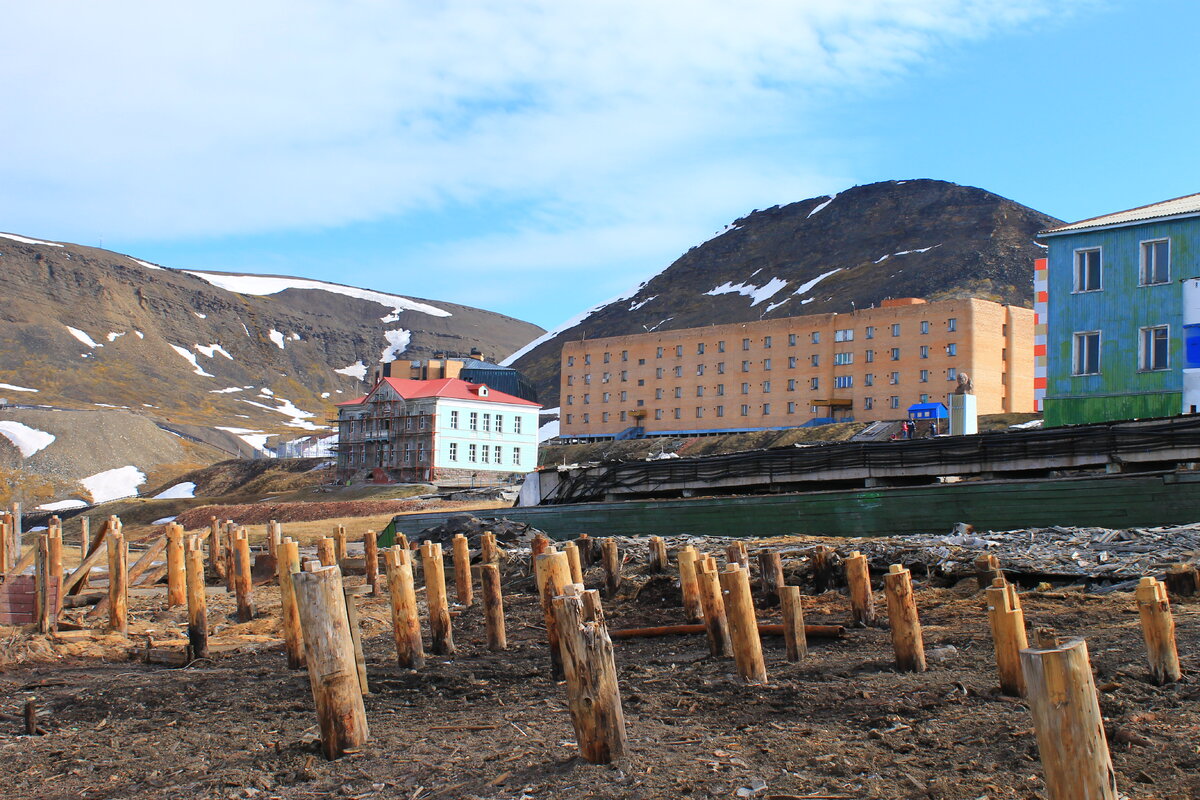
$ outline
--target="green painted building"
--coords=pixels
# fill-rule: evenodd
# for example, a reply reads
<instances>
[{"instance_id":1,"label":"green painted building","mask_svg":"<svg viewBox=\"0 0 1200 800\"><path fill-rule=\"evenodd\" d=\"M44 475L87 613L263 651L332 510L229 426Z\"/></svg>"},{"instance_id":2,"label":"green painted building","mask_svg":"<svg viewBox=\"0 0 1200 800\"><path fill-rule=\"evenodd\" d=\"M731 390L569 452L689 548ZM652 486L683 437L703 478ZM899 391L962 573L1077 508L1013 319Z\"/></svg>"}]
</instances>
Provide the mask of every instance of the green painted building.
<instances>
[{"instance_id":1,"label":"green painted building","mask_svg":"<svg viewBox=\"0 0 1200 800\"><path fill-rule=\"evenodd\" d=\"M1189 332L1200 332L1200 204L1200 193L1045 230L1038 237L1048 246L1043 290L1038 286L1039 340L1037 358L1045 358L1044 416L1047 426L1167 416L1198 411L1200 392L1200 347L1188 347Z\"/></svg>"}]
</instances>

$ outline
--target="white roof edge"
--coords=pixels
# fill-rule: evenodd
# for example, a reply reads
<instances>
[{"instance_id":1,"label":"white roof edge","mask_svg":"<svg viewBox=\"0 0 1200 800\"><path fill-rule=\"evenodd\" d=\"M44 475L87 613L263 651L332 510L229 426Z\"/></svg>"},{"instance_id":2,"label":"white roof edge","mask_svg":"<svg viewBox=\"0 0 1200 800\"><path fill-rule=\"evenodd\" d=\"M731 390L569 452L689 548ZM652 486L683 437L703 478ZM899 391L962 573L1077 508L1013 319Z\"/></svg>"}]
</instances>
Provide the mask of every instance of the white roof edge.
<instances>
[{"instance_id":1,"label":"white roof edge","mask_svg":"<svg viewBox=\"0 0 1200 800\"><path fill-rule=\"evenodd\" d=\"M1167 222L1187 218L1200 216L1200 209L1195 211L1159 216L1149 216L1108 223L1087 224L1079 223L1039 232L1036 238L1044 238L1125 227L1155 222ZM1118 216L1115 214L1107 216Z\"/></svg>"}]
</instances>

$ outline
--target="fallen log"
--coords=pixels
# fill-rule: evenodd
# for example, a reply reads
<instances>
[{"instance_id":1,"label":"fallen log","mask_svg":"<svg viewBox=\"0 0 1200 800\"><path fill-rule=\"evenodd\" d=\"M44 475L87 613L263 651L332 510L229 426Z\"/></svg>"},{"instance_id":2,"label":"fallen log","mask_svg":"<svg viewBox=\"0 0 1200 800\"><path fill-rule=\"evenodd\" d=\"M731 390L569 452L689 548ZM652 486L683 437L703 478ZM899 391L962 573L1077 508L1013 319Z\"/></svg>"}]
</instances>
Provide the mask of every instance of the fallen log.
<instances>
[{"instance_id":1,"label":"fallen log","mask_svg":"<svg viewBox=\"0 0 1200 800\"><path fill-rule=\"evenodd\" d=\"M108 595L106 591L104 592L93 592L68 596L64 598L62 604L64 608L75 608L93 605L99 602Z\"/></svg>"},{"instance_id":2,"label":"fallen log","mask_svg":"<svg viewBox=\"0 0 1200 800\"><path fill-rule=\"evenodd\" d=\"M701 634L706 632L704 624L683 624L666 626L618 630L610 631L610 638L614 640L622 639L649 638L676 635ZM810 639L817 638L825 639L842 638L846 632L845 627L838 625L805 625L806 637ZM759 635L784 636L783 624L760 623L758 627Z\"/></svg>"}]
</instances>

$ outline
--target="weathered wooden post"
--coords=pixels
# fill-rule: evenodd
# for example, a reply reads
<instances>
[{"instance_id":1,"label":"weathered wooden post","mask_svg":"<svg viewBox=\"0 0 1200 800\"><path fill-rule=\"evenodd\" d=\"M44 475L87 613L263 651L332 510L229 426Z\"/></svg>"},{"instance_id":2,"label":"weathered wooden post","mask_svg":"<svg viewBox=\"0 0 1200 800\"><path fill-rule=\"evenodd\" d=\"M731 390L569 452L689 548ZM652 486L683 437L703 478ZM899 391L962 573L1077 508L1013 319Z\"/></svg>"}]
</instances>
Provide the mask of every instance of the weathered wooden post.
<instances>
[{"instance_id":1,"label":"weathered wooden post","mask_svg":"<svg viewBox=\"0 0 1200 800\"><path fill-rule=\"evenodd\" d=\"M80 548L79 555L81 563L89 555L91 542L90 521L89 517L80 517ZM81 582L81 586L86 587L88 584L88 576L85 572Z\"/></svg>"},{"instance_id":2,"label":"weathered wooden post","mask_svg":"<svg viewBox=\"0 0 1200 800\"><path fill-rule=\"evenodd\" d=\"M720 657L732 655L729 627L715 559L707 555L695 561L696 572L703 613L703 617L711 655Z\"/></svg>"},{"instance_id":3,"label":"weathered wooden post","mask_svg":"<svg viewBox=\"0 0 1200 800\"><path fill-rule=\"evenodd\" d=\"M167 541L166 551L167 559L167 577L168 585L166 606L168 609L186 604L187 599L186 584L186 569L184 561L183 532L181 527L172 524L167 527L166 533Z\"/></svg>"},{"instance_id":4,"label":"weathered wooden post","mask_svg":"<svg viewBox=\"0 0 1200 800\"><path fill-rule=\"evenodd\" d=\"M249 622L255 617L255 611L249 543L245 529L241 529L237 532L234 544L235 583L236 607L236 619L240 622Z\"/></svg>"},{"instance_id":5,"label":"weathered wooden post","mask_svg":"<svg viewBox=\"0 0 1200 800\"><path fill-rule=\"evenodd\" d=\"M662 573L667 571L669 562L667 549L665 541L662 536L651 536L649 542L649 549L648 564L650 572Z\"/></svg>"},{"instance_id":6,"label":"weathered wooden post","mask_svg":"<svg viewBox=\"0 0 1200 800\"><path fill-rule=\"evenodd\" d=\"M13 545L11 557L12 561L12 569L20 562L23 552L24 546L23 523L21 515L21 503L14 501L11 505L11 519L10 532Z\"/></svg>"},{"instance_id":7,"label":"weathered wooden post","mask_svg":"<svg viewBox=\"0 0 1200 800\"><path fill-rule=\"evenodd\" d=\"M583 585L584 581L584 576L578 547L574 542L568 541L563 546L563 551L567 556L572 582Z\"/></svg>"},{"instance_id":8,"label":"weathered wooden post","mask_svg":"<svg viewBox=\"0 0 1200 800\"><path fill-rule=\"evenodd\" d=\"M216 516L211 516L209 526L209 535L207 544L210 573L216 581L220 582L226 578L224 549L220 523ZM185 561L187 551L185 542Z\"/></svg>"},{"instance_id":9,"label":"weathered wooden post","mask_svg":"<svg viewBox=\"0 0 1200 800\"><path fill-rule=\"evenodd\" d=\"M61 521L49 530L47 543L48 547L48 564L51 581L53 605L52 612L56 620L62 608L63 598L62 584L64 579L63 568L63 537Z\"/></svg>"},{"instance_id":10,"label":"weathered wooden post","mask_svg":"<svg viewBox=\"0 0 1200 800\"><path fill-rule=\"evenodd\" d=\"M421 553L431 634L431 651L438 655L453 655L455 651L448 605L442 547L440 543L427 541L420 547Z\"/></svg>"},{"instance_id":11,"label":"weathered wooden post","mask_svg":"<svg viewBox=\"0 0 1200 800\"><path fill-rule=\"evenodd\" d=\"M288 665L289 669L299 669L305 666L305 659L303 637L294 591L294 586L291 576L301 571L298 543L289 537L282 540L277 548L276 576L280 587L282 624Z\"/></svg>"},{"instance_id":12,"label":"weathered wooden post","mask_svg":"<svg viewBox=\"0 0 1200 800\"><path fill-rule=\"evenodd\" d=\"M338 758L348 749L357 747L367 740L368 730L343 589L340 569L335 566L295 573L292 577L303 633L307 662L321 736L323 754L330 760Z\"/></svg>"},{"instance_id":13,"label":"weathered wooden post","mask_svg":"<svg viewBox=\"0 0 1200 800\"><path fill-rule=\"evenodd\" d=\"M366 583L370 588L371 595L376 597L379 593L378 566L378 548L376 531L368 530L364 534L363 541L364 545L365 567Z\"/></svg>"},{"instance_id":14,"label":"weathered wooden post","mask_svg":"<svg viewBox=\"0 0 1200 800\"><path fill-rule=\"evenodd\" d=\"M1001 692L1010 696L1025 696L1025 682L1021 669L1020 652L1028 646L1022 606L1015 587L998 577L986 592L989 620L992 633Z\"/></svg>"},{"instance_id":15,"label":"weathered wooden post","mask_svg":"<svg viewBox=\"0 0 1200 800\"><path fill-rule=\"evenodd\" d=\"M322 537L317 542L317 556L320 561L322 566L336 566L338 562L335 549L335 543L333 537Z\"/></svg>"},{"instance_id":16,"label":"weathered wooden post","mask_svg":"<svg viewBox=\"0 0 1200 800\"><path fill-rule=\"evenodd\" d=\"M355 597L359 590L343 586L343 593L347 616L360 691L364 695L370 694L365 661L365 654L362 646L359 616Z\"/></svg>"},{"instance_id":17,"label":"weathered wooden post","mask_svg":"<svg viewBox=\"0 0 1200 800\"><path fill-rule=\"evenodd\" d=\"M899 564L892 564L885 579L888 614L892 640L898 670L922 672L927 669L923 643L923 637L912 587L910 571Z\"/></svg>"},{"instance_id":18,"label":"weathered wooden post","mask_svg":"<svg viewBox=\"0 0 1200 800\"><path fill-rule=\"evenodd\" d=\"M728 564L719 577L723 592L731 637L733 653L739 675L748 683L766 684L767 677L755 612L750 588L748 571L735 564Z\"/></svg>"},{"instance_id":19,"label":"weathered wooden post","mask_svg":"<svg viewBox=\"0 0 1200 800\"><path fill-rule=\"evenodd\" d=\"M984 553L974 558L974 563L979 590L982 591L993 585L996 579L1005 579L1000 568L999 559L993 554Z\"/></svg>"},{"instance_id":20,"label":"weathered wooden post","mask_svg":"<svg viewBox=\"0 0 1200 800\"><path fill-rule=\"evenodd\" d=\"M798 662L804 660L808 654L807 641L800 588L795 586L780 586L779 595L781 605L783 630L785 639L786 657L789 662Z\"/></svg>"},{"instance_id":21,"label":"weathered wooden post","mask_svg":"<svg viewBox=\"0 0 1200 800\"><path fill-rule=\"evenodd\" d=\"M595 554L593 546L594 542L589 535L585 533L578 536L575 541L580 553L582 568L586 570L592 566L595 561Z\"/></svg>"},{"instance_id":22,"label":"weathered wooden post","mask_svg":"<svg viewBox=\"0 0 1200 800\"><path fill-rule=\"evenodd\" d=\"M759 551L758 556L762 594L769 600L778 600L780 596L780 590L785 584L781 554L774 551Z\"/></svg>"},{"instance_id":23,"label":"weathered wooden post","mask_svg":"<svg viewBox=\"0 0 1200 800\"><path fill-rule=\"evenodd\" d=\"M1182 563L1170 566L1165 576L1165 581L1168 592L1177 596L1194 596L1200 589L1200 574L1194 564Z\"/></svg>"},{"instance_id":24,"label":"weathered wooden post","mask_svg":"<svg viewBox=\"0 0 1200 800\"><path fill-rule=\"evenodd\" d=\"M124 635L128 633L128 610L127 606L128 594L128 548L118 525L116 530L110 528L107 545L109 589L109 620L110 628Z\"/></svg>"},{"instance_id":25,"label":"weathered wooden post","mask_svg":"<svg viewBox=\"0 0 1200 800\"><path fill-rule=\"evenodd\" d=\"M554 614L562 636L563 663L567 686L568 702L581 758L593 764L607 764L624 755L627 746L625 726L611 640L604 624L597 593L593 591L591 600L586 604L579 596L558 596L553 599ZM588 619L585 607L593 610L593 619Z\"/></svg>"},{"instance_id":26,"label":"weathered wooden post","mask_svg":"<svg viewBox=\"0 0 1200 800\"><path fill-rule=\"evenodd\" d=\"M454 536L452 542L452 554L455 576L456 595L458 603L465 607L471 607L473 603L473 583L470 562L469 543L466 536L460 533Z\"/></svg>"},{"instance_id":27,"label":"weathered wooden post","mask_svg":"<svg viewBox=\"0 0 1200 800\"><path fill-rule=\"evenodd\" d=\"M236 570L234 562L235 552L235 542L237 526L232 520L226 520L224 527L224 540L222 544L224 559L226 582L226 591L231 594L236 592L235 579Z\"/></svg>"},{"instance_id":28,"label":"weathered wooden post","mask_svg":"<svg viewBox=\"0 0 1200 800\"><path fill-rule=\"evenodd\" d=\"M481 550L480 559L482 564L493 564L498 562L498 556L495 536L492 531L483 531L480 537L480 546Z\"/></svg>"},{"instance_id":29,"label":"weathered wooden post","mask_svg":"<svg viewBox=\"0 0 1200 800\"><path fill-rule=\"evenodd\" d=\"M834 550L824 545L817 545L810 551L810 555L813 571L814 589L816 593L821 594L834 586Z\"/></svg>"},{"instance_id":30,"label":"weathered wooden post","mask_svg":"<svg viewBox=\"0 0 1200 800\"><path fill-rule=\"evenodd\" d=\"M0 522L0 574L9 574L12 570L10 563L10 554L12 547L10 539L10 526L8 522L8 516L6 512Z\"/></svg>"},{"instance_id":31,"label":"weathered wooden post","mask_svg":"<svg viewBox=\"0 0 1200 800\"><path fill-rule=\"evenodd\" d=\"M529 569L530 574L534 574L536 569L536 561L538 556L546 552L551 547L549 537L541 533L536 533L531 540L531 551Z\"/></svg>"},{"instance_id":32,"label":"weathered wooden post","mask_svg":"<svg viewBox=\"0 0 1200 800\"><path fill-rule=\"evenodd\" d=\"M1182 675L1176 646L1175 626L1165 585L1152 577L1141 577L1136 590L1136 599L1149 661L1152 680L1155 684L1161 685L1178 681Z\"/></svg>"},{"instance_id":33,"label":"weathered wooden post","mask_svg":"<svg viewBox=\"0 0 1200 800\"><path fill-rule=\"evenodd\" d=\"M501 580L498 566L493 563L485 563L481 569L481 580L488 649L492 651L499 651L507 649Z\"/></svg>"},{"instance_id":34,"label":"weathered wooden post","mask_svg":"<svg viewBox=\"0 0 1200 800\"><path fill-rule=\"evenodd\" d=\"M267 527L266 536L268 554L278 560L278 546L282 539L282 529L280 523L276 520L270 520Z\"/></svg>"},{"instance_id":35,"label":"weathered wooden post","mask_svg":"<svg viewBox=\"0 0 1200 800\"><path fill-rule=\"evenodd\" d=\"M384 551L394 637L399 665L404 668L421 668L424 664L424 650L421 635L421 628L415 590L410 552L395 546Z\"/></svg>"},{"instance_id":36,"label":"weathered wooden post","mask_svg":"<svg viewBox=\"0 0 1200 800\"><path fill-rule=\"evenodd\" d=\"M185 552L185 565L188 612L188 647L191 660L208 657L208 634L206 597L204 567L204 556L196 536L191 536L187 542Z\"/></svg>"},{"instance_id":37,"label":"weathered wooden post","mask_svg":"<svg viewBox=\"0 0 1200 800\"><path fill-rule=\"evenodd\" d=\"M605 577L605 593L610 599L615 597L621 582L621 558L617 543L612 537L606 537L602 543L602 559Z\"/></svg>"},{"instance_id":38,"label":"weathered wooden post","mask_svg":"<svg viewBox=\"0 0 1200 800\"><path fill-rule=\"evenodd\" d=\"M726 549L726 564L736 564L749 573L749 557L747 548L745 542L741 540L736 540L727 544Z\"/></svg>"},{"instance_id":39,"label":"weathered wooden post","mask_svg":"<svg viewBox=\"0 0 1200 800\"><path fill-rule=\"evenodd\" d=\"M562 552L547 552L537 556L535 566L535 578L543 613L551 659L552 675L555 679L563 676L563 667L560 644L560 638L553 605L554 598L562 594L566 586L572 583L567 555Z\"/></svg>"},{"instance_id":40,"label":"weathered wooden post","mask_svg":"<svg viewBox=\"0 0 1200 800\"><path fill-rule=\"evenodd\" d=\"M336 563L339 565L345 561L347 557L347 533L344 525L339 524L335 528L333 537L335 544L335 553Z\"/></svg>"},{"instance_id":41,"label":"weathered wooden post","mask_svg":"<svg viewBox=\"0 0 1200 800\"><path fill-rule=\"evenodd\" d=\"M55 600L52 574L49 551L49 534L41 533L35 540L35 618L39 634L49 634L55 632L57 628L54 610Z\"/></svg>"},{"instance_id":42,"label":"weathered wooden post","mask_svg":"<svg viewBox=\"0 0 1200 800\"><path fill-rule=\"evenodd\" d=\"M875 625L876 616L874 598L871 585L867 558L858 551L853 551L845 560L844 565L850 600L852 621L854 625L865 626Z\"/></svg>"},{"instance_id":43,"label":"weathered wooden post","mask_svg":"<svg viewBox=\"0 0 1200 800\"><path fill-rule=\"evenodd\" d=\"M696 568L698 553L694 546L688 545L678 550L676 554L682 598L682 603L686 619L690 622L698 622L703 618L704 614Z\"/></svg>"},{"instance_id":44,"label":"weathered wooden post","mask_svg":"<svg viewBox=\"0 0 1200 800\"><path fill-rule=\"evenodd\" d=\"M1033 719L1049 800L1116 800L1118 793L1086 644L1083 639L1074 639L1055 648L1021 650L1020 658L1027 686L1027 697Z\"/></svg>"}]
</instances>

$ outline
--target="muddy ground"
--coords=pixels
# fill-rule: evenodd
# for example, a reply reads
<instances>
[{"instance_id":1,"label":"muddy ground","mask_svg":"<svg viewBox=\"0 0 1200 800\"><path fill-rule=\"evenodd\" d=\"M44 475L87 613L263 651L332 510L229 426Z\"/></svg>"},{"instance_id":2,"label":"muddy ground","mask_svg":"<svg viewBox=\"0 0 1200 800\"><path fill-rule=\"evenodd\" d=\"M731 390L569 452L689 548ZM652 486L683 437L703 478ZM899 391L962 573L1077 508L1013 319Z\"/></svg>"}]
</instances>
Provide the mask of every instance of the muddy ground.
<instances>
[{"instance_id":1,"label":"muddy ground","mask_svg":"<svg viewBox=\"0 0 1200 800\"><path fill-rule=\"evenodd\" d=\"M952 588L919 588L917 596L932 668L922 675L893 672L886 629L850 630L843 640L812 641L807 662L787 664L781 639L765 639L770 686L752 688L737 681L731 660L710 658L704 636L618 641L616 655L631 751L620 764L593 767L578 759L563 686L551 679L539 608L515 572L506 591L509 651L488 653L479 606L455 616L455 657L430 657L421 672L396 667L385 599L361 601L372 694L365 699L371 739L361 750L333 763L320 757L307 674L287 669L277 634L278 590L258 590L260 620L237 626L226 617L233 604L219 588L209 598L215 643L240 643L254 651L220 655L179 668L130 660L120 637L54 645L6 628L0 646L10 659L31 659L0 672L0 714L19 715L26 698L36 698L45 735L25 736L17 719L0 718L0 798L513 798L962 798L966 800L1045 797L1030 715L1022 701L998 695L983 600L969 579ZM1086 635L1120 788L1131 798L1200 798L1200 689L1194 681L1161 688L1150 685L1132 594L1091 595L1060 588L1023 594L1028 627L1052 626L1062 634ZM676 588L660 578L629 599L606 603L610 629L682 622ZM184 613L161 611L161 596L132 600L131 641L178 647ZM1200 602L1184 599L1175 605L1183 670L1193 676L1200 665ZM805 597L809 623L845 623L849 612L844 593ZM776 610L763 607L759 617L779 621Z\"/></svg>"}]
</instances>

